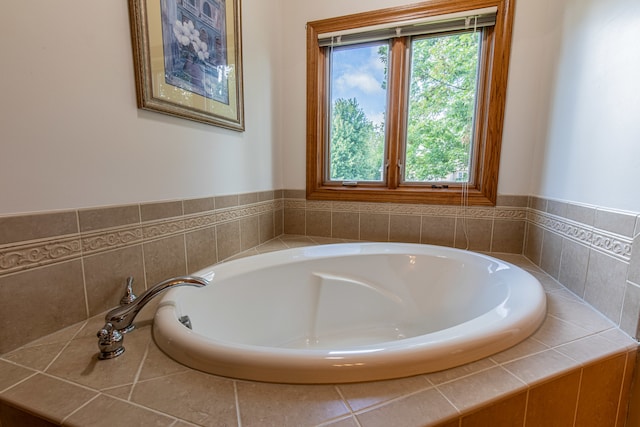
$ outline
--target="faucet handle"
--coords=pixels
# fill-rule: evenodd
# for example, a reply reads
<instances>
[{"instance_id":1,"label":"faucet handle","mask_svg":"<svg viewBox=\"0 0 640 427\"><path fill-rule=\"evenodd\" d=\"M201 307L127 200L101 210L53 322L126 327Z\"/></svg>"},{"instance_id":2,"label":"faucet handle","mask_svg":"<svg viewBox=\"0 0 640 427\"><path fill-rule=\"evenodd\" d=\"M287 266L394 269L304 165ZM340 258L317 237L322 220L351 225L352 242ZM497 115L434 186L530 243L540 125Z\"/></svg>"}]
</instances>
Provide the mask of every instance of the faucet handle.
<instances>
[{"instance_id":1,"label":"faucet handle","mask_svg":"<svg viewBox=\"0 0 640 427\"><path fill-rule=\"evenodd\" d=\"M122 334L116 329L115 329L111 323L106 323L102 329L96 334L99 339L98 345L100 352L97 357L102 360L111 359L121 355L125 350L122 343L124 338Z\"/></svg>"},{"instance_id":2,"label":"faucet handle","mask_svg":"<svg viewBox=\"0 0 640 427\"><path fill-rule=\"evenodd\" d=\"M125 287L125 293L123 297L121 298L120 303L121 305L125 305L130 304L134 301L136 300L137 296L133 293L133 289L132 288L134 279L131 275L127 279Z\"/></svg>"}]
</instances>

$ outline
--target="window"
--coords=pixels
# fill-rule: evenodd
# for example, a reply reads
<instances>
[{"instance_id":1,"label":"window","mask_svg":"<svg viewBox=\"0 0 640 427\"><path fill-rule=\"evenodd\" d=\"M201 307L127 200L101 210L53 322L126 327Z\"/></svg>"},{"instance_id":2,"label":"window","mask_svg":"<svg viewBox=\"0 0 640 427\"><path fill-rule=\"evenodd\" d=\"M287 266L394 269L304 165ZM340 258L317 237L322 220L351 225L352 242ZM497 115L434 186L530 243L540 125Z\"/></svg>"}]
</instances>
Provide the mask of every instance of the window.
<instances>
[{"instance_id":1,"label":"window","mask_svg":"<svg viewBox=\"0 0 640 427\"><path fill-rule=\"evenodd\" d=\"M455 2L433 2L307 23L307 82L308 99L307 122L307 195L308 199L450 204L494 205L497 194L497 180L511 31L512 9L508 0L464 0Z\"/></svg>"}]
</instances>

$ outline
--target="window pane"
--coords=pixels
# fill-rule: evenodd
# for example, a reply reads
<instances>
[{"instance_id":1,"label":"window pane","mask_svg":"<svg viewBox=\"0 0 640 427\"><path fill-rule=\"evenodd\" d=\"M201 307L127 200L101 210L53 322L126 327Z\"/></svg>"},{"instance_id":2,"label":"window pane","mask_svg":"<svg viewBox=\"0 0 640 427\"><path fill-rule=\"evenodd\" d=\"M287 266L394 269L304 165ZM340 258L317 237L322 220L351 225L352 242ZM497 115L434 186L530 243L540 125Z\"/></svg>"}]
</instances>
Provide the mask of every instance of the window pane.
<instances>
[{"instance_id":1,"label":"window pane","mask_svg":"<svg viewBox=\"0 0 640 427\"><path fill-rule=\"evenodd\" d=\"M385 155L384 140L385 130L384 121L386 109L386 65L388 61L388 44L372 43L368 44L329 48L330 59L331 117L328 150L329 180L334 181L382 181L384 174L384 161Z\"/></svg>"},{"instance_id":2,"label":"window pane","mask_svg":"<svg viewBox=\"0 0 640 427\"><path fill-rule=\"evenodd\" d=\"M468 182L470 163L473 148L474 120L480 41L480 32L467 32L447 35L427 37L413 40L411 46L411 76L409 92L406 151L405 157L404 182L444 181L449 182Z\"/></svg>"}]
</instances>

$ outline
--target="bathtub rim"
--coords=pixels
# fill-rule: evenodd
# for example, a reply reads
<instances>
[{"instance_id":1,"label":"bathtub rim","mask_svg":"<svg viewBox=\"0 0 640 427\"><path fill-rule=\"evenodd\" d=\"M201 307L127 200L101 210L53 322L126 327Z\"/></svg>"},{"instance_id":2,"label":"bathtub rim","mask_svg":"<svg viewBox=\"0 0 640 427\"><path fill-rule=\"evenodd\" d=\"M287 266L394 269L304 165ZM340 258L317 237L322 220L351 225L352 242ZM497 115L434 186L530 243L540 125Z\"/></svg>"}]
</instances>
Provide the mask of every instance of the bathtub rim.
<instances>
[{"instance_id":1,"label":"bathtub rim","mask_svg":"<svg viewBox=\"0 0 640 427\"><path fill-rule=\"evenodd\" d=\"M176 293L197 291L197 289L182 288L170 291L158 305L153 327L154 338L159 348L175 360L198 370L227 377L259 381L298 384L324 384L384 380L434 372L479 360L518 344L536 331L546 317L546 295L539 281L527 271L510 263L485 254L453 248L419 244L362 242L294 248L271 252L214 265L201 270L197 274L226 265L224 271L231 271L237 266L241 271L251 261L251 269L259 269L279 258L284 263L291 259L297 259L304 252L320 257L336 256L332 249L350 250L352 245L374 251L382 249L387 253L406 253L408 248L482 259L503 264L531 282L527 292L509 293L508 303L522 304L526 301L537 307L525 313L512 313L509 327L496 329L495 325L505 317L497 312L504 308L505 301L497 307L473 319L439 331L400 340L358 346L344 350L308 349L294 349L252 345L208 338L187 329L177 320L176 309L172 299ZM427 348L441 342L441 337L447 337L448 345L435 348ZM474 338L469 338L467 333L463 340L458 332L476 332ZM384 357L372 350L383 346ZM225 272L218 279L228 277ZM450 338L452 332L457 338ZM486 322L478 322L481 317ZM425 342L427 336L432 339Z\"/></svg>"}]
</instances>

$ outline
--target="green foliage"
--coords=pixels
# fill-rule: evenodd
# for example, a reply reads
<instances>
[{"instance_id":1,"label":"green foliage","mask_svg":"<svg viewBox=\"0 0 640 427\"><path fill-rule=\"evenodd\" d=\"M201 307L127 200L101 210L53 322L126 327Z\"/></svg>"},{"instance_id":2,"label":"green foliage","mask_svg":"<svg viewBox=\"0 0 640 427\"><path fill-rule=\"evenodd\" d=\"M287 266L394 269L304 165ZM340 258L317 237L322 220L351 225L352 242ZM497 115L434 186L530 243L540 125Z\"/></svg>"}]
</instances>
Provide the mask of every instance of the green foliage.
<instances>
[{"instance_id":1,"label":"green foliage","mask_svg":"<svg viewBox=\"0 0 640 427\"><path fill-rule=\"evenodd\" d=\"M411 80L410 85L405 174L405 181L429 181L450 180L450 175L458 171L467 173L471 151L473 118L475 102L479 40L479 33L460 33L446 36L421 38L413 41Z\"/></svg>"},{"instance_id":2,"label":"green foliage","mask_svg":"<svg viewBox=\"0 0 640 427\"><path fill-rule=\"evenodd\" d=\"M410 86L409 90L404 180L410 182L451 181L467 181L471 154L479 53L480 33L465 32L417 38L412 41ZM337 181L378 181L382 179L382 167L384 159L384 126L375 126L366 116L356 99L337 99L333 105L332 114L330 152L330 178ZM384 66L386 76L389 64L389 45L379 47L377 54ZM381 85L385 90L387 78L383 78Z\"/></svg>"},{"instance_id":3,"label":"green foliage","mask_svg":"<svg viewBox=\"0 0 640 427\"><path fill-rule=\"evenodd\" d=\"M368 119L355 98L347 99L337 99L334 103L332 110L330 153L330 179L338 181L370 181L381 180L381 173L384 149L383 132L382 126L376 126Z\"/></svg>"}]
</instances>

